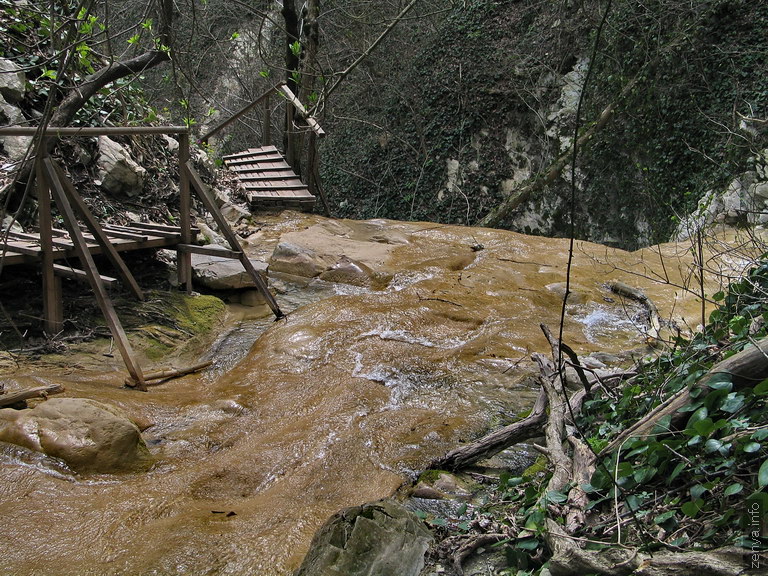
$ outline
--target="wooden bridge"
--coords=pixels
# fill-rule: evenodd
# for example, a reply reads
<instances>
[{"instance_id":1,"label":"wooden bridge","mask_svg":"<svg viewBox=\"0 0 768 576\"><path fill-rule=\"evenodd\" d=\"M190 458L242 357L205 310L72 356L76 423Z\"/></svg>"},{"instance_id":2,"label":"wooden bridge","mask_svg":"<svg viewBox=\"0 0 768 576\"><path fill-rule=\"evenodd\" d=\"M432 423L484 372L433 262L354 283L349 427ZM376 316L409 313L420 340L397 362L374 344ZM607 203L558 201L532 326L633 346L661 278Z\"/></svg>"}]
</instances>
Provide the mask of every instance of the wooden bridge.
<instances>
[{"instance_id":1,"label":"wooden bridge","mask_svg":"<svg viewBox=\"0 0 768 576\"><path fill-rule=\"evenodd\" d=\"M1 231L0 275L7 267L18 264L39 264L41 269L44 313L44 329L49 336L57 334L63 327L61 277L87 281L90 285L133 382L138 389L146 390L146 381L106 290L118 282L117 278L100 274L93 257L100 253L109 260L120 279L138 300L143 300L143 293L121 256L122 252L155 248L174 248L177 252L179 286L191 293L192 285L191 253L198 253L238 259L278 319L283 315L264 278L256 271L217 205L210 191L200 178L190 160L190 136L188 127L50 127L44 128L0 127L0 135L19 136L38 136L34 175L38 204L38 226L36 232ZM47 155L48 140L68 136L137 135L161 134L177 136L179 140L179 226L139 223L122 226L100 223L90 211L63 169ZM265 147L230 156L227 161L237 170L253 205L263 200L280 202L305 207L315 203L311 189L318 189L316 139L323 131L285 84L279 84L200 139L204 141L258 103L268 101L270 94L277 92L289 103L286 107L288 152L286 161L274 146L268 146L270 121L266 121L263 135ZM192 192L215 221L230 248L199 246L194 243L197 231L191 224ZM291 167L295 127L295 112L303 124L311 129L309 184L304 185ZM52 206L54 202L66 229L55 228L52 223ZM68 263L73 259L79 260L80 269Z\"/></svg>"}]
</instances>

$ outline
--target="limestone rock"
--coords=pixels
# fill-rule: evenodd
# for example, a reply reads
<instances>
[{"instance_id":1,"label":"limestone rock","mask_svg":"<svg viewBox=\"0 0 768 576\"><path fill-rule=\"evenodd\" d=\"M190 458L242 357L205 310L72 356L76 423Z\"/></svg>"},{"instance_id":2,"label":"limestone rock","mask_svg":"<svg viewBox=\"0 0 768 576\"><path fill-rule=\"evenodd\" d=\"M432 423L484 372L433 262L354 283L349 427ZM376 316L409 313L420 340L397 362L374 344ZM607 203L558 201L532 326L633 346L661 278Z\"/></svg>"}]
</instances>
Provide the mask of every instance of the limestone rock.
<instances>
[{"instance_id":1,"label":"limestone rock","mask_svg":"<svg viewBox=\"0 0 768 576\"><path fill-rule=\"evenodd\" d=\"M429 531L415 514L392 500L384 500L379 502L348 508L334 515L316 534L306 557L294 576L329 576L342 574L346 576L417 576L424 565L424 556L432 538Z\"/></svg>"},{"instance_id":2,"label":"limestone rock","mask_svg":"<svg viewBox=\"0 0 768 576\"><path fill-rule=\"evenodd\" d=\"M109 193L116 196L124 195L130 197L138 195L142 190L146 174L146 170L134 161L127 150L120 144L105 136L100 136L97 141L100 154L98 160L98 175L101 182L101 187Z\"/></svg>"},{"instance_id":3,"label":"limestone rock","mask_svg":"<svg viewBox=\"0 0 768 576\"><path fill-rule=\"evenodd\" d=\"M0 409L0 440L25 447L65 461L70 467L79 472L105 473L146 469L151 463L151 456L137 426L116 408L93 400L74 398L51 398L32 409L19 411L8 409Z\"/></svg>"},{"instance_id":4,"label":"limestone rock","mask_svg":"<svg viewBox=\"0 0 768 576\"><path fill-rule=\"evenodd\" d=\"M23 72L10 60L0 58L0 93L7 102L14 103L21 101L24 97L26 89L26 78Z\"/></svg>"},{"instance_id":5,"label":"limestone rock","mask_svg":"<svg viewBox=\"0 0 768 576\"><path fill-rule=\"evenodd\" d=\"M193 280L211 290L239 290L255 288L255 281L247 274L240 261L224 257L192 254L192 264ZM256 260L250 260L254 267L259 273L266 274L266 264Z\"/></svg>"},{"instance_id":6,"label":"limestone rock","mask_svg":"<svg viewBox=\"0 0 768 576\"><path fill-rule=\"evenodd\" d=\"M348 284L363 287L372 287L376 282L376 278L374 272L364 263L355 261L343 255L340 260L329 269L320 274L320 279L330 282Z\"/></svg>"},{"instance_id":7,"label":"limestone rock","mask_svg":"<svg viewBox=\"0 0 768 576\"><path fill-rule=\"evenodd\" d=\"M11 161L16 162L22 160L26 153L32 141L32 137L28 136L1 136L0 141ZM4 97L0 93L0 124L17 126L26 124L26 120L21 111L17 108L6 101ZM0 72L0 77L5 76Z\"/></svg>"},{"instance_id":8,"label":"limestone rock","mask_svg":"<svg viewBox=\"0 0 768 576\"><path fill-rule=\"evenodd\" d=\"M309 278L317 277L332 266L333 262L326 259L316 253L312 250L306 247L287 242L280 242L274 251L270 261L269 267L271 271Z\"/></svg>"}]
</instances>

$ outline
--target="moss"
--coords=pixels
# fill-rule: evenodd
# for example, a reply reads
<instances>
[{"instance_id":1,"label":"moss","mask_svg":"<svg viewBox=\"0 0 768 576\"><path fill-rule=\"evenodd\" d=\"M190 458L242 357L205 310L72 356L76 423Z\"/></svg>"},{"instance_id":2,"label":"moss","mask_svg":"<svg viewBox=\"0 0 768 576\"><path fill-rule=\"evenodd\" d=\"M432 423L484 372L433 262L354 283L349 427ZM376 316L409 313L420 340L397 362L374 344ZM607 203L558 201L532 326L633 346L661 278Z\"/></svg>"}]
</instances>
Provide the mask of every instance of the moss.
<instances>
[{"instance_id":1,"label":"moss","mask_svg":"<svg viewBox=\"0 0 768 576\"><path fill-rule=\"evenodd\" d=\"M131 328L132 338L149 360L158 360L187 347L191 344L199 342L211 334L224 315L226 308L224 302L215 296L205 295L190 296L180 292L152 292L147 294L146 302L132 304L131 315L133 320ZM127 316L127 310L121 309L121 316ZM143 319L143 323L135 322Z\"/></svg>"},{"instance_id":2,"label":"moss","mask_svg":"<svg viewBox=\"0 0 768 576\"><path fill-rule=\"evenodd\" d=\"M544 455L540 455L532 465L530 466L523 472L522 477L526 482L532 481L537 479L547 472L548 467L548 463L547 459Z\"/></svg>"}]
</instances>

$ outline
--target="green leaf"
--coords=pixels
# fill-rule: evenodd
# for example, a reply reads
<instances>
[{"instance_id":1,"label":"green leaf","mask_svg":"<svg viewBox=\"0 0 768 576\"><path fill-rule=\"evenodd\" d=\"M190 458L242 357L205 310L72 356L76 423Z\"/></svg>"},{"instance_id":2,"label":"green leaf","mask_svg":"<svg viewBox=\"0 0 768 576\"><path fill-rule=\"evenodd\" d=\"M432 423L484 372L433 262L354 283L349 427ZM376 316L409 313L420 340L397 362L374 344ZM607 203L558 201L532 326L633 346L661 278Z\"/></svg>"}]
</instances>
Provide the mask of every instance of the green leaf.
<instances>
[{"instance_id":1,"label":"green leaf","mask_svg":"<svg viewBox=\"0 0 768 576\"><path fill-rule=\"evenodd\" d=\"M697 484L692 486L690 490L691 497L695 500L700 498L707 490L707 488L701 484Z\"/></svg>"},{"instance_id":2,"label":"green leaf","mask_svg":"<svg viewBox=\"0 0 768 576\"><path fill-rule=\"evenodd\" d=\"M744 403L744 397L740 394L734 393L730 393L726 399L723 402L720 407L724 411L730 413L734 413L738 411L743 407Z\"/></svg>"},{"instance_id":3,"label":"green leaf","mask_svg":"<svg viewBox=\"0 0 768 576\"><path fill-rule=\"evenodd\" d=\"M714 423L709 417L694 423L693 428L696 433L701 436L709 436L713 432L715 428Z\"/></svg>"},{"instance_id":4,"label":"green leaf","mask_svg":"<svg viewBox=\"0 0 768 576\"><path fill-rule=\"evenodd\" d=\"M668 479L667 478L667 483L669 484L684 470L686 466L686 462L681 462L677 464L677 465L673 470Z\"/></svg>"},{"instance_id":5,"label":"green leaf","mask_svg":"<svg viewBox=\"0 0 768 576\"><path fill-rule=\"evenodd\" d=\"M705 442L704 449L706 453L712 453L718 451L723 447L723 443L717 439L710 439Z\"/></svg>"},{"instance_id":6,"label":"green leaf","mask_svg":"<svg viewBox=\"0 0 768 576\"><path fill-rule=\"evenodd\" d=\"M685 502L681 507L681 511L687 516L692 518L696 516L701 509L704 503L705 502L700 498L693 501Z\"/></svg>"},{"instance_id":7,"label":"green leaf","mask_svg":"<svg viewBox=\"0 0 768 576\"><path fill-rule=\"evenodd\" d=\"M658 525L661 524L674 517L676 512L675 510L669 510L665 512L658 515L654 518L654 523Z\"/></svg>"},{"instance_id":8,"label":"green leaf","mask_svg":"<svg viewBox=\"0 0 768 576\"><path fill-rule=\"evenodd\" d=\"M758 485L761 489L768 485L768 458L762 464L758 472Z\"/></svg>"},{"instance_id":9,"label":"green leaf","mask_svg":"<svg viewBox=\"0 0 768 576\"><path fill-rule=\"evenodd\" d=\"M760 396L768 394L768 378L756 385L753 389L753 393Z\"/></svg>"},{"instance_id":10,"label":"green leaf","mask_svg":"<svg viewBox=\"0 0 768 576\"><path fill-rule=\"evenodd\" d=\"M760 441L765 439L768 438L768 427L766 427L758 430L752 434L751 439L756 441Z\"/></svg>"},{"instance_id":11,"label":"green leaf","mask_svg":"<svg viewBox=\"0 0 768 576\"><path fill-rule=\"evenodd\" d=\"M552 490L546 492L545 499L550 503L562 503L567 501L567 495L561 492Z\"/></svg>"},{"instance_id":12,"label":"green leaf","mask_svg":"<svg viewBox=\"0 0 768 576\"><path fill-rule=\"evenodd\" d=\"M536 550L539 546L539 541L534 538L529 538L527 539L517 539L514 546L518 549L529 550Z\"/></svg>"},{"instance_id":13,"label":"green leaf","mask_svg":"<svg viewBox=\"0 0 768 576\"><path fill-rule=\"evenodd\" d=\"M708 409L703 406L694 411L690 417L686 426L686 428L692 429L693 425L700 421L706 419L708 415Z\"/></svg>"},{"instance_id":14,"label":"green leaf","mask_svg":"<svg viewBox=\"0 0 768 576\"><path fill-rule=\"evenodd\" d=\"M746 453L753 453L759 451L761 447L761 444L757 442L749 442L742 447L742 451Z\"/></svg>"},{"instance_id":15,"label":"green leaf","mask_svg":"<svg viewBox=\"0 0 768 576\"><path fill-rule=\"evenodd\" d=\"M633 476L635 480L638 484L644 483L650 480L656 475L657 469L654 467L645 467L635 471Z\"/></svg>"},{"instance_id":16,"label":"green leaf","mask_svg":"<svg viewBox=\"0 0 768 576\"><path fill-rule=\"evenodd\" d=\"M712 389L718 390L723 389L730 391L733 385L732 382L732 377L730 373L724 372L719 372L713 374L705 384Z\"/></svg>"},{"instance_id":17,"label":"green leaf","mask_svg":"<svg viewBox=\"0 0 768 576\"><path fill-rule=\"evenodd\" d=\"M727 487L724 492L724 496L727 497L740 493L743 489L743 485L737 482Z\"/></svg>"}]
</instances>

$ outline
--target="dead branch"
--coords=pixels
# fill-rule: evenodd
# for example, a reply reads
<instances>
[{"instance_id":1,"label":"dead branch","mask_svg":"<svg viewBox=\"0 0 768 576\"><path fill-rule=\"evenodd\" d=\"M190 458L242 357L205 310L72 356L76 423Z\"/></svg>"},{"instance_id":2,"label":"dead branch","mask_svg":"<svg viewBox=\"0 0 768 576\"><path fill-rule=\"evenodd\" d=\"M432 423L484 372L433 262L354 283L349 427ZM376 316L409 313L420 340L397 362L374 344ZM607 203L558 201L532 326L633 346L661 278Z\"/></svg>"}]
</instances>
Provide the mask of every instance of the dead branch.
<instances>
[{"instance_id":1,"label":"dead branch","mask_svg":"<svg viewBox=\"0 0 768 576\"><path fill-rule=\"evenodd\" d=\"M523 419L493 432L471 443L448 452L444 457L432 462L430 468L450 470L456 470L468 467L483 459L487 458L510 446L541 435L543 425L546 419L547 396L543 389L538 396L530 414Z\"/></svg>"},{"instance_id":2,"label":"dead branch","mask_svg":"<svg viewBox=\"0 0 768 576\"><path fill-rule=\"evenodd\" d=\"M658 309L651 299L641 290L630 286L621 282L616 281L607 283L609 289L613 292L619 295L636 301L645 307L649 315L649 323L650 327L647 336L654 341L660 340L661 321Z\"/></svg>"}]
</instances>

